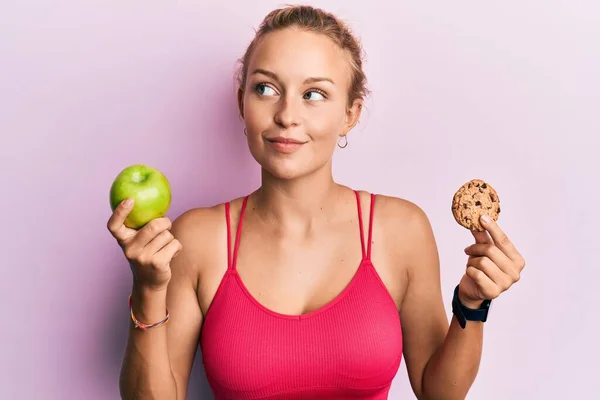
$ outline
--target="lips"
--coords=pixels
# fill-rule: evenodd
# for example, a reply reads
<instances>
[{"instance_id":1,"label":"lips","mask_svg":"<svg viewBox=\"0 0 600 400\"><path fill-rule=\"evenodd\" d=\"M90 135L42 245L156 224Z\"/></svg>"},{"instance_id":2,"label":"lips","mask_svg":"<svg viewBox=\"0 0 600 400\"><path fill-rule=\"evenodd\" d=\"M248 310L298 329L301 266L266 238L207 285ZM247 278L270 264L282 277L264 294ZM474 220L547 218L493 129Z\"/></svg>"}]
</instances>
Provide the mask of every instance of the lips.
<instances>
[{"instance_id":1,"label":"lips","mask_svg":"<svg viewBox=\"0 0 600 400\"><path fill-rule=\"evenodd\" d=\"M275 137L273 138L267 138L268 141L273 143L292 144L304 144L305 142L290 138L279 137Z\"/></svg>"},{"instance_id":2,"label":"lips","mask_svg":"<svg viewBox=\"0 0 600 400\"><path fill-rule=\"evenodd\" d=\"M282 137L280 135L279 137L267 138L266 140L269 144L271 148L272 148L279 153L286 154L290 154L295 152L300 149L303 145L308 142L303 142L295 139Z\"/></svg>"}]
</instances>

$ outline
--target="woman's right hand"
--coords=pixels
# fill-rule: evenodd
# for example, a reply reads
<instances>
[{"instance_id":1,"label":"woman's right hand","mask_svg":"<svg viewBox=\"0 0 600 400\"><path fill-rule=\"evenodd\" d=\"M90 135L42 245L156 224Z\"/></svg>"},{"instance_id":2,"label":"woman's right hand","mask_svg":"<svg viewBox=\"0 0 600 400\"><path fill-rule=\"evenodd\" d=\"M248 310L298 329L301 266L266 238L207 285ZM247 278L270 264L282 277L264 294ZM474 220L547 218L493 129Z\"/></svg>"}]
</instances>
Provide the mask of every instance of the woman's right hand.
<instances>
[{"instance_id":1,"label":"woman's right hand","mask_svg":"<svg viewBox=\"0 0 600 400\"><path fill-rule=\"evenodd\" d=\"M171 277L170 261L182 250L182 244L170 233L171 221L165 217L154 219L138 230L132 229L124 225L124 221L133 208L133 202L128 206L124 200L115 209L107 223L107 228L123 250L125 256L129 262L134 278L135 285L141 288L148 289L155 291L166 290Z\"/></svg>"}]
</instances>

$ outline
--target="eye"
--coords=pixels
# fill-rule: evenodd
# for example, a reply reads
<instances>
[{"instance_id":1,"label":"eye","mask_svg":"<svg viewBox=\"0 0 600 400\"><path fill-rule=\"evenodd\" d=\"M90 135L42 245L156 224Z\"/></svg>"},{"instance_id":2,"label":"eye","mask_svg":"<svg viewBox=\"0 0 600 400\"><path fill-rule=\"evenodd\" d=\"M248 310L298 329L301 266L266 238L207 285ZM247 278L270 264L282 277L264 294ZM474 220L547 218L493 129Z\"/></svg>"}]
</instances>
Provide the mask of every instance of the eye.
<instances>
[{"instance_id":1,"label":"eye","mask_svg":"<svg viewBox=\"0 0 600 400\"><path fill-rule=\"evenodd\" d=\"M260 83L255 86L255 90L259 95L264 96L272 96L277 94L277 92L272 88L271 87L264 83Z\"/></svg>"},{"instance_id":2,"label":"eye","mask_svg":"<svg viewBox=\"0 0 600 400\"><path fill-rule=\"evenodd\" d=\"M316 101L320 101L325 99L325 94L320 91L316 90L313 90L306 92L303 97L305 100ZM313 96L310 95L312 94Z\"/></svg>"}]
</instances>

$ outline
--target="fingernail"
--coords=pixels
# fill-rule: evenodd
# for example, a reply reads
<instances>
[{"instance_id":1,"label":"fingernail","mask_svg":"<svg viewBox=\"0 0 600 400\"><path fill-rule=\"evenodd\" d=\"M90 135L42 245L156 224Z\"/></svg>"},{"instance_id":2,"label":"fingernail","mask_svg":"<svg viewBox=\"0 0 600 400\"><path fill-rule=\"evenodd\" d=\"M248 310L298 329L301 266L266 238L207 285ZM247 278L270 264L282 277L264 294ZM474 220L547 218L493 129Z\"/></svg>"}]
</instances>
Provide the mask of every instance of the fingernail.
<instances>
[{"instance_id":1,"label":"fingernail","mask_svg":"<svg viewBox=\"0 0 600 400\"><path fill-rule=\"evenodd\" d=\"M130 207L133 203L133 199L129 198L124 201L124 206L126 207Z\"/></svg>"},{"instance_id":2,"label":"fingernail","mask_svg":"<svg viewBox=\"0 0 600 400\"><path fill-rule=\"evenodd\" d=\"M488 223L491 222L491 218L488 215L484 214L483 214L481 218L481 219L484 223Z\"/></svg>"},{"instance_id":3,"label":"fingernail","mask_svg":"<svg viewBox=\"0 0 600 400\"><path fill-rule=\"evenodd\" d=\"M464 251L466 254L469 254L470 246L469 246L465 248Z\"/></svg>"}]
</instances>

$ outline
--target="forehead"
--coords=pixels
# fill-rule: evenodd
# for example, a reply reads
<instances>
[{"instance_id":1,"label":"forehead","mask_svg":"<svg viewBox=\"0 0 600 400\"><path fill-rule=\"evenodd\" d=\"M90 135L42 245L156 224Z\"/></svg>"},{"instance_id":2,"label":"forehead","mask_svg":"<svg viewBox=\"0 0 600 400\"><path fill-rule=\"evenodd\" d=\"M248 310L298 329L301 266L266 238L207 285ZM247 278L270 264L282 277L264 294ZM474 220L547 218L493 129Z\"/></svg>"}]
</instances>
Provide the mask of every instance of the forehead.
<instances>
[{"instance_id":1,"label":"forehead","mask_svg":"<svg viewBox=\"0 0 600 400\"><path fill-rule=\"evenodd\" d=\"M330 77L338 86L349 83L350 68L343 51L329 38L323 34L305 31L294 28L289 28L272 32L266 35L260 40L251 57L248 70L250 74L256 68L266 69L276 73L283 81L302 81L308 77Z\"/></svg>"}]
</instances>

